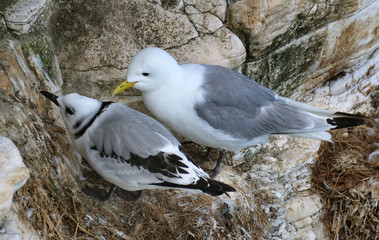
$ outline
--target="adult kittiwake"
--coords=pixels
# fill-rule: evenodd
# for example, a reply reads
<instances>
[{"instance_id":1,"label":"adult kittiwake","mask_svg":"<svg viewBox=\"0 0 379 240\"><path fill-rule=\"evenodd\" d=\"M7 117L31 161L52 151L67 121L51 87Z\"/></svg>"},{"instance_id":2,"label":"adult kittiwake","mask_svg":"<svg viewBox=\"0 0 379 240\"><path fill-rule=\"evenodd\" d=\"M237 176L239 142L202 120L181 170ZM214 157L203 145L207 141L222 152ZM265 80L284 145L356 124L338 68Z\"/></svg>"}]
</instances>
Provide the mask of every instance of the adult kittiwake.
<instances>
[{"instance_id":1,"label":"adult kittiwake","mask_svg":"<svg viewBox=\"0 0 379 240\"><path fill-rule=\"evenodd\" d=\"M187 64L179 65L175 59L164 50L152 47L143 49L130 62L127 72L127 81L122 82L114 91L113 96L132 86L141 91L144 103L150 112L174 131L194 142L209 147L235 151L253 145L269 142L269 135L289 135L330 141L331 137L327 130L359 125L365 122L364 118L356 115L320 109L281 96L261 85L244 75L227 68L213 65L195 64ZM215 175L219 171L222 155L221 153L215 169Z\"/></svg>"}]
</instances>

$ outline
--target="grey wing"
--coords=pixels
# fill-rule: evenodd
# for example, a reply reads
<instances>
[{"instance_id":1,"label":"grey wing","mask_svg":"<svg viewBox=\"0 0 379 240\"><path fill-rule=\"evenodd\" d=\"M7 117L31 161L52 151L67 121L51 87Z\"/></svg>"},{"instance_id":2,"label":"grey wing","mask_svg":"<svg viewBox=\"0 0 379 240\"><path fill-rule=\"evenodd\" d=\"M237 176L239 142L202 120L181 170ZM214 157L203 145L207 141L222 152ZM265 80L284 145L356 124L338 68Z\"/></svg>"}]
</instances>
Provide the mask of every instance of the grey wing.
<instances>
[{"instance_id":1,"label":"grey wing","mask_svg":"<svg viewBox=\"0 0 379 240\"><path fill-rule=\"evenodd\" d=\"M104 151L106 155L110 155L113 151L117 155L127 159L129 159L131 153L146 159L148 156L155 155L159 152L161 148L168 144L171 144L176 146L180 144L172 134L161 124L152 118L144 114L117 103L112 103L106 111L102 114L103 118L98 122L96 127L90 133L90 138L97 150L101 152Z\"/></svg>"},{"instance_id":2,"label":"grey wing","mask_svg":"<svg viewBox=\"0 0 379 240\"><path fill-rule=\"evenodd\" d=\"M163 187L167 185L169 187L184 187L189 184L195 184L200 177L208 177L208 175L186 158L184 154L180 152L179 147L180 143L176 139L165 127L155 120L148 116L120 104L115 103L110 105L106 111L101 114L102 118L95 120L94 124L96 124L89 133L91 143L90 150L91 154L97 158L96 165L102 170L98 173L106 172L110 173L101 175L109 181L124 189L131 190L138 190L142 189Z\"/></svg>"},{"instance_id":3,"label":"grey wing","mask_svg":"<svg viewBox=\"0 0 379 240\"><path fill-rule=\"evenodd\" d=\"M311 123L311 117L303 111L286 103L277 94L243 75L226 68L215 66L206 65L205 80L202 86L205 91L204 95L206 101L195 106L198 115L214 128L222 130L233 136L241 138L252 138L264 135L277 133L289 133L309 127Z\"/></svg>"}]
</instances>

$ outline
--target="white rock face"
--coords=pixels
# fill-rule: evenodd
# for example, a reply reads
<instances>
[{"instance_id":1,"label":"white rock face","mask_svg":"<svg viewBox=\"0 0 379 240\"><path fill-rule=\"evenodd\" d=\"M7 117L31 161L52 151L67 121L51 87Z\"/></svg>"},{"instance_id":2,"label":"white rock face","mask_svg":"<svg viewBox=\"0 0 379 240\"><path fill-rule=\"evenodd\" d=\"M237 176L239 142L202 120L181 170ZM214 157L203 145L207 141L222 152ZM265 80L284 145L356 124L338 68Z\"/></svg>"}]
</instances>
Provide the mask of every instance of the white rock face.
<instances>
[{"instance_id":1,"label":"white rock face","mask_svg":"<svg viewBox=\"0 0 379 240\"><path fill-rule=\"evenodd\" d=\"M237 1L232 3L229 9L229 26L244 42L248 47L248 59L244 73L252 77L281 94L289 96L300 87L307 90L313 89L321 83L337 75L343 70L363 64L379 46L378 35L376 30L379 26L379 19L377 15L379 8L379 1L358 1L354 0L342 1L334 1L330 3L313 3L309 1L297 2L275 1L265 1Z\"/></svg>"},{"instance_id":2,"label":"white rock face","mask_svg":"<svg viewBox=\"0 0 379 240\"><path fill-rule=\"evenodd\" d=\"M298 229L307 229L307 231L303 230L304 234L311 236L315 235L322 227L318 214L322 206L319 197L310 191L311 185L311 174L310 169L315 159L321 141L315 140L282 136L274 136L270 144L260 145L243 150L236 153L233 158L233 162L236 166L251 163L250 176L254 184L258 185L260 190L264 190L268 195L272 203L263 206L272 224L270 228L269 236L273 239L292 239L296 236L302 239L313 239L302 235ZM319 239L324 239L323 234L318 234Z\"/></svg>"},{"instance_id":3,"label":"white rock face","mask_svg":"<svg viewBox=\"0 0 379 240\"><path fill-rule=\"evenodd\" d=\"M40 239L34 231L24 222L23 222L19 219L18 212L15 205L13 205L5 221L4 228L0 229L2 231L4 231L0 233L0 240L38 240Z\"/></svg>"},{"instance_id":4,"label":"white rock face","mask_svg":"<svg viewBox=\"0 0 379 240\"><path fill-rule=\"evenodd\" d=\"M29 170L25 166L19 151L10 139L7 138L0 135L0 194L0 225L4 220L5 216L9 213L12 201L13 193L25 184L29 176Z\"/></svg>"},{"instance_id":5,"label":"white rock face","mask_svg":"<svg viewBox=\"0 0 379 240\"><path fill-rule=\"evenodd\" d=\"M186 44L193 39L199 36L194 26L184 13L166 10L159 5L150 3L145 1L117 1L113 2L105 0L101 0L96 2L103 7L97 8L85 2L79 2L67 5L67 9L72 12L72 15L67 15L64 9L58 9L56 13L57 17L51 25L54 39L57 50L58 58L63 69L71 69L79 72L83 72L96 70L105 72L113 69L120 70L126 69L129 62L133 56L143 48L149 46L158 45L163 48L170 48ZM80 22L83 18L84 13L86 16L86 22L83 26ZM66 32L62 36L60 32ZM120 78L125 75L119 75Z\"/></svg>"},{"instance_id":6,"label":"white rock face","mask_svg":"<svg viewBox=\"0 0 379 240\"><path fill-rule=\"evenodd\" d=\"M64 89L71 92L75 90L85 95L89 90L92 96L109 97L110 92L101 91L99 85L110 85L113 81L118 82L125 77L128 64L132 57L143 48L150 46L155 46L166 49L176 57L182 63L199 63L216 64L232 68L237 68L245 61L246 51L242 42L224 23L227 3L223 0L201 1L176 1L167 6L168 2L160 1L149 1L111 2L103 0L98 0L103 7L92 10L93 6L81 1L75 4L67 4L67 10L73 14L67 15L65 8L59 9L53 16L54 22L51 23L52 34L65 81ZM86 15L86 24L77 24L83 20L82 14Z\"/></svg>"},{"instance_id":7,"label":"white rock face","mask_svg":"<svg viewBox=\"0 0 379 240\"><path fill-rule=\"evenodd\" d=\"M4 71L0 68L0 88L4 91L10 93L15 94L20 100L29 102L32 105L36 105L37 101L37 97L35 91L28 91L38 84L38 82L35 76L30 69L27 63L19 43L12 40L8 40L6 41L0 41L0 60L5 66L9 66L9 71ZM24 79L28 79L28 81L24 81Z\"/></svg>"},{"instance_id":8,"label":"white rock face","mask_svg":"<svg viewBox=\"0 0 379 240\"><path fill-rule=\"evenodd\" d=\"M212 33L223 26L223 24L221 20L215 16L209 13L192 13L194 14L189 14L189 18L194 24L197 30L204 33Z\"/></svg>"},{"instance_id":9,"label":"white rock face","mask_svg":"<svg viewBox=\"0 0 379 240\"><path fill-rule=\"evenodd\" d=\"M14 30L18 34L24 34L29 31L31 26L37 19L41 14L45 8L48 0L21 0L16 2L4 12L4 17L8 28Z\"/></svg>"},{"instance_id":10,"label":"white rock face","mask_svg":"<svg viewBox=\"0 0 379 240\"><path fill-rule=\"evenodd\" d=\"M317 89L306 92L305 91L306 86L301 87L293 93L292 98L308 103L314 106L327 108L331 110L354 113L363 113L361 114L371 113L374 115L379 113L378 105L379 71L379 52L377 51L372 54L370 58L361 64L349 69L347 69L340 74L340 77L320 85Z\"/></svg>"},{"instance_id":11,"label":"white rock face","mask_svg":"<svg viewBox=\"0 0 379 240\"><path fill-rule=\"evenodd\" d=\"M350 72L342 81L333 86L330 93L331 96L340 95L344 89L358 85L365 79L378 72L378 68L377 64L378 59L377 54L377 50L379 47L379 39L376 30L379 26L379 18L376 16L379 11L379 1L374 1L363 4L358 12L341 20L328 24L325 29L327 36L325 40L325 44L317 61L310 67L309 80L302 85L297 91L299 92L315 88L319 84L325 82L325 79L341 78L339 74ZM346 87L343 87L343 82L352 77L351 73L356 74L360 74L360 80L355 80L350 83L346 83ZM372 68L366 77L363 74L363 69L355 71L363 66L367 69ZM367 96L371 88L367 88L361 92ZM348 91L344 91L346 95L351 95ZM344 111L342 108L340 111Z\"/></svg>"},{"instance_id":12,"label":"white rock face","mask_svg":"<svg viewBox=\"0 0 379 240\"><path fill-rule=\"evenodd\" d=\"M242 64L245 59L246 55L246 51L241 40L227 28L221 28L214 33L214 35L205 35L197 38L185 45L171 49L168 52L174 56L180 64L187 63L197 63L219 65L230 68L236 68Z\"/></svg>"},{"instance_id":13,"label":"white rock face","mask_svg":"<svg viewBox=\"0 0 379 240\"><path fill-rule=\"evenodd\" d=\"M185 10L189 18L199 32L206 33L212 33L224 26L223 22L225 18L226 5L226 1L192 1L188 0L185 1L186 5Z\"/></svg>"},{"instance_id":14,"label":"white rock face","mask_svg":"<svg viewBox=\"0 0 379 240\"><path fill-rule=\"evenodd\" d=\"M306 1L301 2L277 0L261 0L255 1L243 0L241 1L232 1L228 10L230 14L230 17L229 21L232 28L241 33L248 35L249 41L253 41L253 49L263 50L271 45L275 38L286 32L291 27L289 23L295 19L298 14L303 12L307 9L312 8L312 5ZM255 51L250 53L254 56L258 56L261 51Z\"/></svg>"},{"instance_id":15,"label":"white rock face","mask_svg":"<svg viewBox=\"0 0 379 240\"><path fill-rule=\"evenodd\" d=\"M298 198L295 199L291 201L287 204L287 211L286 216L285 218L288 223L297 222L306 218L308 218L307 222L298 223L298 228L299 228L303 227L306 223L310 224L309 217L316 213L320 210L322 206L320 198L315 195L312 196L304 197L300 199Z\"/></svg>"},{"instance_id":16,"label":"white rock face","mask_svg":"<svg viewBox=\"0 0 379 240\"><path fill-rule=\"evenodd\" d=\"M222 21L224 21L226 12L227 2L226 0L200 0L202 1L194 0L184 0L184 2L186 6L190 6L197 10L198 11L203 13L208 12L216 16Z\"/></svg>"}]
</instances>

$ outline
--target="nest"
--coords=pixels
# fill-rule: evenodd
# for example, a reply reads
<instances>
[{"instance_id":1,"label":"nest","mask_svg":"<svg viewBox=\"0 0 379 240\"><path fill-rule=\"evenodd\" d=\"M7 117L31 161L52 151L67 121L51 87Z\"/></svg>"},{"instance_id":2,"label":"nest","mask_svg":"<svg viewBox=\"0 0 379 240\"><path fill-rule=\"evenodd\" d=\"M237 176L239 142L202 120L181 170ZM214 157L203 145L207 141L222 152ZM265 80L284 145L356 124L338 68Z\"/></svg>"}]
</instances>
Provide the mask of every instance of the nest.
<instances>
[{"instance_id":1,"label":"nest","mask_svg":"<svg viewBox=\"0 0 379 240\"><path fill-rule=\"evenodd\" d=\"M61 180L63 166L58 166L53 157L60 157L56 150L61 147L57 145L56 133L50 133L52 137L50 145L51 152L38 158L25 157L25 162L30 170L31 174L30 178L23 188L15 193L14 200L19 208L19 216L33 228L42 239L186 239L264 239L267 218L263 210L258 206L267 199L258 191L254 192L253 186L240 186L234 183L230 183L237 187L238 197L233 200L227 196L215 197L204 194L195 194L174 190L163 191L159 190L144 191L140 199L132 202L122 199L113 193L108 201L102 202L84 194L80 189L86 184L106 189L110 189L110 184L106 182L98 175L85 165L83 171L86 181L70 181L66 179Z\"/></svg>"},{"instance_id":2,"label":"nest","mask_svg":"<svg viewBox=\"0 0 379 240\"><path fill-rule=\"evenodd\" d=\"M334 143L323 142L319 150L319 158L314 166L312 180L315 191L322 197L323 207L323 220L325 227L332 239L378 239L379 233L379 162L378 155L373 153L378 150L379 134L374 122L369 126L362 126L340 130L333 132L333 139Z\"/></svg>"}]
</instances>

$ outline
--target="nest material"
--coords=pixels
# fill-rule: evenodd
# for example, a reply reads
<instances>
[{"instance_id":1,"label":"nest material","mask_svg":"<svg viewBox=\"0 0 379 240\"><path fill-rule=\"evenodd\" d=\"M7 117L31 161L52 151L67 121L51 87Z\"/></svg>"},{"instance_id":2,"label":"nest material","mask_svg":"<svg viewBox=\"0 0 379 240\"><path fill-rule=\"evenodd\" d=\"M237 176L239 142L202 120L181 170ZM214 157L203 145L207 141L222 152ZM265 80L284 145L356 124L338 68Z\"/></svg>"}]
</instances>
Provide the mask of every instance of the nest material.
<instances>
[{"instance_id":1,"label":"nest material","mask_svg":"<svg viewBox=\"0 0 379 240\"><path fill-rule=\"evenodd\" d=\"M15 194L14 199L20 209L19 214L26 222L30 222L34 230L44 239L183 239L265 239L266 215L258 203L266 201L265 197L258 191L254 192L254 187L237 189L239 198L233 200L225 196L221 197L215 197L204 194L194 194L172 190L163 191L159 190L149 191L144 191L141 199L133 202L126 201L113 194L107 202L101 202L84 194L79 190L86 184L107 189L111 186L88 167L84 167L84 175L87 181L75 182L60 179L58 172L64 171L64 166L57 166L53 159L54 153L49 153L37 159L26 158L25 161L31 171L31 176L27 183ZM51 140L52 151L56 146L56 139Z\"/></svg>"},{"instance_id":2,"label":"nest material","mask_svg":"<svg viewBox=\"0 0 379 240\"><path fill-rule=\"evenodd\" d=\"M325 227L332 239L379 239L379 160L374 158L368 158L372 153L378 149L379 136L377 127L375 123L370 123L371 127L365 126L361 126L353 128L339 130L332 133L334 143L323 142L319 150L319 158L314 166L312 179L314 189L322 198L324 215L323 220Z\"/></svg>"}]
</instances>

